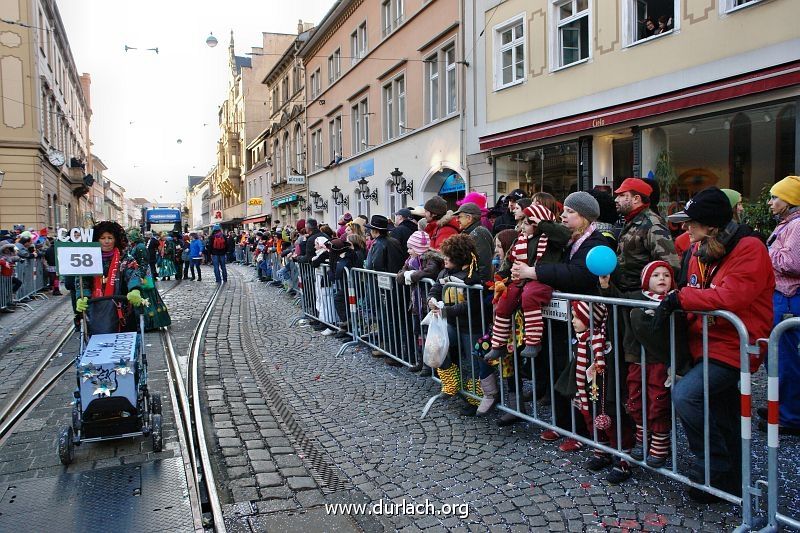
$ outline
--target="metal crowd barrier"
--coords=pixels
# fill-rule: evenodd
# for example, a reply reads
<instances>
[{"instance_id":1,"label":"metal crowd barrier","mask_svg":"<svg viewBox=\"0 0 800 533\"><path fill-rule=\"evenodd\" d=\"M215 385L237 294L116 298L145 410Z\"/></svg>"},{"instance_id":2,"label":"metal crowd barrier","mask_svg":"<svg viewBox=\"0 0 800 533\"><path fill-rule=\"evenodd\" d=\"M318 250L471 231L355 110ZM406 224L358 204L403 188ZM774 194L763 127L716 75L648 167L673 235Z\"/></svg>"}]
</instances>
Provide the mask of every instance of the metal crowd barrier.
<instances>
[{"instance_id":1,"label":"metal crowd barrier","mask_svg":"<svg viewBox=\"0 0 800 533\"><path fill-rule=\"evenodd\" d=\"M698 364L703 366L703 464L701 480L693 481L687 472L695 457L689 454L686 439L679 434L674 402L670 401L670 461L662 468L652 468L646 464L650 431L647 419L647 370L644 347L640 352L643 425L643 460L635 460L623 446L623 420L628 416L622 401L627 395L622 393L626 377L620 374L624 364L620 324L623 314L634 308L656 309L656 302L561 293L555 292L551 303L543 309L545 322L542 352L533 360L520 358L517 352L516 328L512 317L512 342L514 349L509 362L497 366L499 393L498 409L582 443L719 497L742 507L742 524L738 530L748 530L755 524L753 505L762 494L751 476L751 460L750 355L759 352L759 345L750 345L746 325L735 315L727 311L695 313L703 316L703 359ZM418 323L427 313L428 294L434 282L426 279L411 287L398 283L394 274L355 268L346 273L346 283L323 285L320 280L327 279L328 265L316 269L304 263L299 265L302 288L301 305L303 316L323 323L333 329L342 330L343 314L348 316L346 327L353 340L342 347L340 353L350 346L363 344L407 366L413 366L421 360L426 332ZM607 367L613 369L613 383L606 384L611 401L600 402L613 407L615 446L599 441L597 426L588 437L579 430L583 423L570 398L569 423L558 425L555 411L557 374L573 360L572 347L571 301L583 301L590 305L605 304L608 308L607 337L613 348L607 356ZM711 485L708 364L708 326L716 320L727 320L738 333L740 346L741 454L742 497ZM468 331L461 331L456 321L456 346L451 345L451 356L459 368L462 395L479 401L474 386L468 391L465 384L478 382L478 363L472 352L473 343L483 335L491 332L492 310L485 288L450 282L444 285L443 290L450 288L466 293ZM770 531L779 524L800 528L800 521L778 513L777 380L777 338L787 329L800 326L800 318L785 321L773 331L770 341L769 381L770 419L774 421L769 433L768 495ZM669 379L676 384L676 317L673 313L669 321L670 356ZM523 407L523 374L534 386L530 411ZM539 406L536 401L542 383L549 393L551 408ZM479 291L480 309L474 309L471 291ZM600 414L598 402L592 402L591 419ZM588 327L594 332L595 326L593 316ZM348 309L343 311L341 301L347 301ZM339 294L339 307L335 302L334 294ZM509 384L504 378L510 374Z\"/></svg>"},{"instance_id":2,"label":"metal crowd barrier","mask_svg":"<svg viewBox=\"0 0 800 533\"><path fill-rule=\"evenodd\" d=\"M0 309L5 309L13 303L13 293L12 276L0 276Z\"/></svg>"},{"instance_id":3,"label":"metal crowd barrier","mask_svg":"<svg viewBox=\"0 0 800 533\"><path fill-rule=\"evenodd\" d=\"M42 258L32 258L30 259L23 259L16 263L15 276L20 280L21 284L14 297L15 303L24 302L28 300L37 298L46 299L45 295L39 293L47 286L47 272Z\"/></svg>"},{"instance_id":4,"label":"metal crowd barrier","mask_svg":"<svg viewBox=\"0 0 800 533\"><path fill-rule=\"evenodd\" d=\"M800 520L785 515L779 512L779 497L780 493L779 480L779 474L784 473L779 467L779 378L778 374L779 362L779 343L783 334L792 329L800 328L800 317L794 317L782 321L773 329L768 340L768 357L767 361L768 377L767 397L768 401L768 429L767 434L768 456L767 502L767 515L768 525L760 531L778 531L779 524L785 526L800 530ZM789 464L796 464L796 456L788 460ZM800 358L800 346L798 346L796 356Z\"/></svg>"}]
</instances>

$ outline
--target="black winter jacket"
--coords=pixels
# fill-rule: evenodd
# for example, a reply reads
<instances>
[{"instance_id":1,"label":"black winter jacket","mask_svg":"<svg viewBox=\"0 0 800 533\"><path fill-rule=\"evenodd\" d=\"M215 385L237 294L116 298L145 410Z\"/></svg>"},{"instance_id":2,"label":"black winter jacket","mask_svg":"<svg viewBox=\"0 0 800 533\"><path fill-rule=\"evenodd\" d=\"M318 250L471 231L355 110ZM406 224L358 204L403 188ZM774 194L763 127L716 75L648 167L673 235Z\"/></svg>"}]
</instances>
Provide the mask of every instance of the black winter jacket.
<instances>
[{"instance_id":1,"label":"black winter jacket","mask_svg":"<svg viewBox=\"0 0 800 533\"><path fill-rule=\"evenodd\" d=\"M407 251L407 241L412 234L419 229L418 224L411 220L405 219L401 224L397 226L390 232L390 236L396 239L400 244L402 250Z\"/></svg>"},{"instance_id":2,"label":"black winter jacket","mask_svg":"<svg viewBox=\"0 0 800 533\"><path fill-rule=\"evenodd\" d=\"M586 265L586 257L589 251L596 246L607 245L607 239L598 231L594 231L581 245L577 252L570 259L570 245L565 246L562 255L562 262L553 264L537 264L536 271L538 281L546 284L558 291L580 294L596 295L598 291L598 277L590 272Z\"/></svg>"}]
</instances>

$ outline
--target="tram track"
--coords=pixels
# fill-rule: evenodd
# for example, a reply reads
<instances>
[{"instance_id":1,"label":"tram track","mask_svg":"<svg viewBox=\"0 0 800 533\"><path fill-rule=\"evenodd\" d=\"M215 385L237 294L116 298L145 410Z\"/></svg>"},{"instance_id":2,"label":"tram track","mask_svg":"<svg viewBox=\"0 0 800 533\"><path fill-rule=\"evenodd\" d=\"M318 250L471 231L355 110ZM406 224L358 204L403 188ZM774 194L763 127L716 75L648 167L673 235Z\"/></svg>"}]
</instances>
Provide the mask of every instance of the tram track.
<instances>
[{"instance_id":1,"label":"tram track","mask_svg":"<svg viewBox=\"0 0 800 533\"><path fill-rule=\"evenodd\" d=\"M205 433L198 376L201 351L206 327L220 293L221 285L218 285L206 307L192 335L189 348L186 381L181 373L181 366L170 335L169 328L161 328L170 381L173 391L171 395L176 425L183 457L196 531L205 531L207 527L212 527L218 533L226 533L221 505ZM206 519L210 514L210 521Z\"/></svg>"}]
</instances>

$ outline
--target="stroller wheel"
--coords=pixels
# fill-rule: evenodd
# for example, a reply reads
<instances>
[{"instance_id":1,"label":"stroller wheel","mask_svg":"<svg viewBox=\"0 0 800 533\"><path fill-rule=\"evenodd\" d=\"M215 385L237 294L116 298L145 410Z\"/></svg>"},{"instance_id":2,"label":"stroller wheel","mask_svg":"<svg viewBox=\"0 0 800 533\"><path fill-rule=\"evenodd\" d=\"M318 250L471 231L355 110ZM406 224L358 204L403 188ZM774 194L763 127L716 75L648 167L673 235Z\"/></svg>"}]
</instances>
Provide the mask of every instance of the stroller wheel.
<instances>
[{"instance_id":1,"label":"stroller wheel","mask_svg":"<svg viewBox=\"0 0 800 533\"><path fill-rule=\"evenodd\" d=\"M72 427L75 432L80 431L82 427L81 407L79 403L73 404L72 415Z\"/></svg>"},{"instance_id":2,"label":"stroller wheel","mask_svg":"<svg viewBox=\"0 0 800 533\"><path fill-rule=\"evenodd\" d=\"M161 397L159 393L150 393L150 410L152 414L162 414L162 406Z\"/></svg>"},{"instance_id":3,"label":"stroller wheel","mask_svg":"<svg viewBox=\"0 0 800 533\"><path fill-rule=\"evenodd\" d=\"M153 445L153 451L157 452L161 452L163 447L162 426L162 417L159 413L152 416L152 423L151 434Z\"/></svg>"},{"instance_id":4,"label":"stroller wheel","mask_svg":"<svg viewBox=\"0 0 800 533\"><path fill-rule=\"evenodd\" d=\"M72 427L64 427L59 435L58 446L58 452L61 463L68 466L74 459L74 454L73 431Z\"/></svg>"}]
</instances>

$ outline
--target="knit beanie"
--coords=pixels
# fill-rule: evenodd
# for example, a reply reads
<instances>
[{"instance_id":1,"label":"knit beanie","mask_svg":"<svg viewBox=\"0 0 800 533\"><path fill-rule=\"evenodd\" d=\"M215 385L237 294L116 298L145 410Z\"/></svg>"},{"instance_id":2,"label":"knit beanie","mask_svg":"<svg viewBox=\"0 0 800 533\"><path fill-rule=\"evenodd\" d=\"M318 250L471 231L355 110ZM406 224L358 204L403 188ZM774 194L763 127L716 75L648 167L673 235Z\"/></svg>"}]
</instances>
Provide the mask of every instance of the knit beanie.
<instances>
[{"instance_id":1,"label":"knit beanie","mask_svg":"<svg viewBox=\"0 0 800 533\"><path fill-rule=\"evenodd\" d=\"M674 272L670 264L665 261L659 260L648 263L643 269L640 278L642 290L649 290L649 282L656 268L661 267L667 268L671 275L671 290L676 289L676 284Z\"/></svg>"},{"instance_id":2,"label":"knit beanie","mask_svg":"<svg viewBox=\"0 0 800 533\"><path fill-rule=\"evenodd\" d=\"M592 307L593 323L590 323L589 312L590 303L581 301L571 301L573 316L576 317L587 326L587 330L592 324L594 327L595 335L603 330L606 317L607 317L607 307L603 304L593 303Z\"/></svg>"},{"instance_id":3,"label":"knit beanie","mask_svg":"<svg viewBox=\"0 0 800 533\"><path fill-rule=\"evenodd\" d=\"M727 197L730 203L732 208L735 208L738 203L742 201L742 196L739 192L732 189L720 189Z\"/></svg>"},{"instance_id":4,"label":"knit beanie","mask_svg":"<svg viewBox=\"0 0 800 533\"><path fill-rule=\"evenodd\" d=\"M534 217L538 218L542 220L555 221L555 215L548 209L544 206L540 204L534 204L527 207L522 211L526 217Z\"/></svg>"},{"instance_id":5,"label":"knit beanie","mask_svg":"<svg viewBox=\"0 0 800 533\"><path fill-rule=\"evenodd\" d=\"M296 229L298 232L302 232L305 229L306 225L305 219L301 219L299 220L298 220L296 225Z\"/></svg>"},{"instance_id":6,"label":"knit beanie","mask_svg":"<svg viewBox=\"0 0 800 533\"><path fill-rule=\"evenodd\" d=\"M460 206L466 203L473 203L477 205L483 212L486 208L487 198L484 194L479 192L474 191L469 193L460 201L456 202L457 206Z\"/></svg>"},{"instance_id":7,"label":"knit beanie","mask_svg":"<svg viewBox=\"0 0 800 533\"><path fill-rule=\"evenodd\" d=\"M416 231L408 238L407 245L408 251L413 251L419 255L421 255L430 249L430 238L426 232L422 231Z\"/></svg>"},{"instance_id":8,"label":"knit beanie","mask_svg":"<svg viewBox=\"0 0 800 533\"><path fill-rule=\"evenodd\" d=\"M787 176L773 185L770 190L770 194L776 196L792 206L800 206L800 176Z\"/></svg>"},{"instance_id":9,"label":"knit beanie","mask_svg":"<svg viewBox=\"0 0 800 533\"><path fill-rule=\"evenodd\" d=\"M437 195L432 197L424 204L424 208L435 216L440 217L446 213L448 209L447 202L441 197Z\"/></svg>"},{"instance_id":10,"label":"knit beanie","mask_svg":"<svg viewBox=\"0 0 800 533\"><path fill-rule=\"evenodd\" d=\"M599 218L600 214L600 208L597 200L585 191L577 191L568 195L564 201L564 206L570 208L591 222L593 222Z\"/></svg>"}]
</instances>

